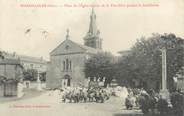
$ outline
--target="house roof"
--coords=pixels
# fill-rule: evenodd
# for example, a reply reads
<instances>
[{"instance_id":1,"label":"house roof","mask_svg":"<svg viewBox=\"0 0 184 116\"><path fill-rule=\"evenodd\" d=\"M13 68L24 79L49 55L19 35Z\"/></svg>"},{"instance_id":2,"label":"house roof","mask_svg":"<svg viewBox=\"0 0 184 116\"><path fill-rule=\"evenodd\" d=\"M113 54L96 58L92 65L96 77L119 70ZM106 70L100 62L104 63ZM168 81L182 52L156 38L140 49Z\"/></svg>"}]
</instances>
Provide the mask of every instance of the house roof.
<instances>
[{"instance_id":1,"label":"house roof","mask_svg":"<svg viewBox=\"0 0 184 116\"><path fill-rule=\"evenodd\" d=\"M46 64L46 62L47 61L43 60L43 58L39 57L41 58L37 57L34 57L22 55L18 55L18 58L22 61L28 62L41 63Z\"/></svg>"},{"instance_id":2,"label":"house roof","mask_svg":"<svg viewBox=\"0 0 184 116\"><path fill-rule=\"evenodd\" d=\"M0 65L20 65L20 60L16 59L1 59L0 61Z\"/></svg>"},{"instance_id":3,"label":"house roof","mask_svg":"<svg viewBox=\"0 0 184 116\"><path fill-rule=\"evenodd\" d=\"M17 54L15 52L13 53L9 53L4 51L0 51L0 57L4 58L3 57L5 58L3 59L17 59L18 60L19 58L20 61L29 62L38 63L42 64L46 64L46 61L41 57L35 57L23 55Z\"/></svg>"}]
</instances>

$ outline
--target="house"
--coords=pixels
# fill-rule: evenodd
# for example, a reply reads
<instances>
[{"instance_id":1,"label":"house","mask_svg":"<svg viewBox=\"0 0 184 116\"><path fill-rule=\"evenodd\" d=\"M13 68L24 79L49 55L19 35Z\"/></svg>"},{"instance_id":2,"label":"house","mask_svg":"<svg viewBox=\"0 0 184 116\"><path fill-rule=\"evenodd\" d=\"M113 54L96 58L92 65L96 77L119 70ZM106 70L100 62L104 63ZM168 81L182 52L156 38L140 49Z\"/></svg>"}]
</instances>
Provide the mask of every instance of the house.
<instances>
[{"instance_id":1,"label":"house","mask_svg":"<svg viewBox=\"0 0 184 116\"><path fill-rule=\"evenodd\" d=\"M5 59L2 55L0 58L0 96L16 96L17 94L17 85L20 80L23 79L23 68L18 59Z\"/></svg>"},{"instance_id":2,"label":"house","mask_svg":"<svg viewBox=\"0 0 184 116\"><path fill-rule=\"evenodd\" d=\"M11 53L7 52L1 50L0 52L5 59L19 59L21 65L23 66L24 70L32 69L36 70L40 72L46 72L47 66L47 61L46 61L41 57L35 57L19 54L18 54L15 52Z\"/></svg>"}]
</instances>

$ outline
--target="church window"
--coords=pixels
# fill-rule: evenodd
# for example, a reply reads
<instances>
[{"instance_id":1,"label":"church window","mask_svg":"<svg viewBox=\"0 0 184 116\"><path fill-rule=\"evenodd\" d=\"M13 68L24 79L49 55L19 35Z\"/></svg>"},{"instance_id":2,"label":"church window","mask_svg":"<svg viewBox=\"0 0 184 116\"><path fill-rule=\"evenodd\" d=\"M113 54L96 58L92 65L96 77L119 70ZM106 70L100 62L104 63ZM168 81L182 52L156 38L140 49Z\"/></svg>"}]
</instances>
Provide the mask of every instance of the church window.
<instances>
[{"instance_id":1,"label":"church window","mask_svg":"<svg viewBox=\"0 0 184 116\"><path fill-rule=\"evenodd\" d=\"M69 45L66 45L65 48L67 51L69 49Z\"/></svg>"},{"instance_id":2,"label":"church window","mask_svg":"<svg viewBox=\"0 0 184 116\"><path fill-rule=\"evenodd\" d=\"M72 69L72 64L71 60L67 59L64 61L63 62L63 71L68 71Z\"/></svg>"},{"instance_id":3,"label":"church window","mask_svg":"<svg viewBox=\"0 0 184 116\"><path fill-rule=\"evenodd\" d=\"M67 72L69 68L69 61L70 60L66 59L66 68Z\"/></svg>"},{"instance_id":4,"label":"church window","mask_svg":"<svg viewBox=\"0 0 184 116\"><path fill-rule=\"evenodd\" d=\"M71 69L71 60L69 63L70 71Z\"/></svg>"},{"instance_id":5,"label":"church window","mask_svg":"<svg viewBox=\"0 0 184 116\"><path fill-rule=\"evenodd\" d=\"M65 61L63 61L63 70L65 70Z\"/></svg>"}]
</instances>

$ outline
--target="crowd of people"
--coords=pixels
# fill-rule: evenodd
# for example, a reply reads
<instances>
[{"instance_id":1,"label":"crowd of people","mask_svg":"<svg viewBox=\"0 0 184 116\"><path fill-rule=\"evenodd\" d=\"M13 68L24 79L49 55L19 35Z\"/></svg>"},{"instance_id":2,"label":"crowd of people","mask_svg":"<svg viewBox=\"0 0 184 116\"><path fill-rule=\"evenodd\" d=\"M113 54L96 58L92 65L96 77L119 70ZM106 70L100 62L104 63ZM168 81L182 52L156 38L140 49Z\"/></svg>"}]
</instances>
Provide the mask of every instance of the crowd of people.
<instances>
[{"instance_id":1,"label":"crowd of people","mask_svg":"<svg viewBox=\"0 0 184 116\"><path fill-rule=\"evenodd\" d=\"M110 94L107 89L99 87L95 88L84 88L76 87L78 88L73 88L65 89L63 92L63 102L66 102L66 100L69 100L70 104L72 102L76 103L79 102L98 102L103 103L104 101L109 99L110 98Z\"/></svg>"},{"instance_id":2,"label":"crowd of people","mask_svg":"<svg viewBox=\"0 0 184 116\"><path fill-rule=\"evenodd\" d=\"M149 90L145 91L144 89L128 89L128 95L125 100L125 105L127 109L131 109L136 108L141 109L143 113L147 113L162 114L172 114L176 115L177 113L177 116L181 116L183 114L184 110L184 95L183 93L178 91L172 92L170 94L170 99L165 99L158 93L153 90Z\"/></svg>"},{"instance_id":3,"label":"crowd of people","mask_svg":"<svg viewBox=\"0 0 184 116\"><path fill-rule=\"evenodd\" d=\"M54 95L54 93L60 96L59 99L60 101L58 102L69 103L85 103L90 102L103 103L107 100L110 99L111 96L115 96L120 98L121 99L123 103L122 103L126 108L126 109L130 110L134 109L138 109L142 110L143 113L150 113L148 112L157 113L168 113L168 112L171 108L173 112L183 112L182 108L179 107L183 107L182 97L182 95L184 99L184 95L183 95L179 93L171 93L171 103L168 103L168 101L162 98L159 93L158 93L153 90L147 90L135 88L131 88L121 87L119 86L114 88L110 87L105 88L103 87L88 87L90 88L82 87L68 87L60 89L56 89L52 91L51 95L55 96ZM180 109L179 111L177 110Z\"/></svg>"},{"instance_id":4,"label":"crowd of people","mask_svg":"<svg viewBox=\"0 0 184 116\"><path fill-rule=\"evenodd\" d=\"M82 87L65 87L67 88L58 89L53 91L58 91L57 93L61 95L60 100L65 103L75 103L84 102L82 103L88 102L92 102L103 103L110 98L111 94L110 90L106 88L100 87L94 87L90 88Z\"/></svg>"},{"instance_id":5,"label":"crowd of people","mask_svg":"<svg viewBox=\"0 0 184 116\"><path fill-rule=\"evenodd\" d=\"M128 93L129 93L125 101L125 105L127 109L132 109L133 107L142 109L143 112L148 112L149 109L154 110L154 109L156 106L156 104L160 98L159 94L157 93L153 90L146 91L143 89L128 89Z\"/></svg>"}]
</instances>

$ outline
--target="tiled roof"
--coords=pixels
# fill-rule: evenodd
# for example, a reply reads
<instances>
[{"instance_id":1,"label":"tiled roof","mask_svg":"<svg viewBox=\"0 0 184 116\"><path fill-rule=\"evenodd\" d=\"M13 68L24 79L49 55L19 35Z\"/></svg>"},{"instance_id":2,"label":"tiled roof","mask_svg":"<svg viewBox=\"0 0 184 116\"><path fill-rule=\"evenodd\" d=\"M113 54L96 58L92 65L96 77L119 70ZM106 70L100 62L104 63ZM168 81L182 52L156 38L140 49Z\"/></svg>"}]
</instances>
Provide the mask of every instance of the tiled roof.
<instances>
[{"instance_id":1,"label":"tiled roof","mask_svg":"<svg viewBox=\"0 0 184 116\"><path fill-rule=\"evenodd\" d=\"M28 56L22 55L18 55L18 57L21 61L25 61L26 62L27 61L28 62L41 63L46 63L46 61L41 58Z\"/></svg>"},{"instance_id":2,"label":"tiled roof","mask_svg":"<svg viewBox=\"0 0 184 116\"><path fill-rule=\"evenodd\" d=\"M16 59L1 59L0 61L0 65L6 65L4 64L13 65L20 65L20 60Z\"/></svg>"},{"instance_id":3,"label":"tiled roof","mask_svg":"<svg viewBox=\"0 0 184 116\"><path fill-rule=\"evenodd\" d=\"M35 57L23 55L17 54L15 52L13 53L9 53L4 51L0 51L1 55L6 59L20 59L20 61L28 62L41 63L45 63L47 62L40 57Z\"/></svg>"}]
</instances>

